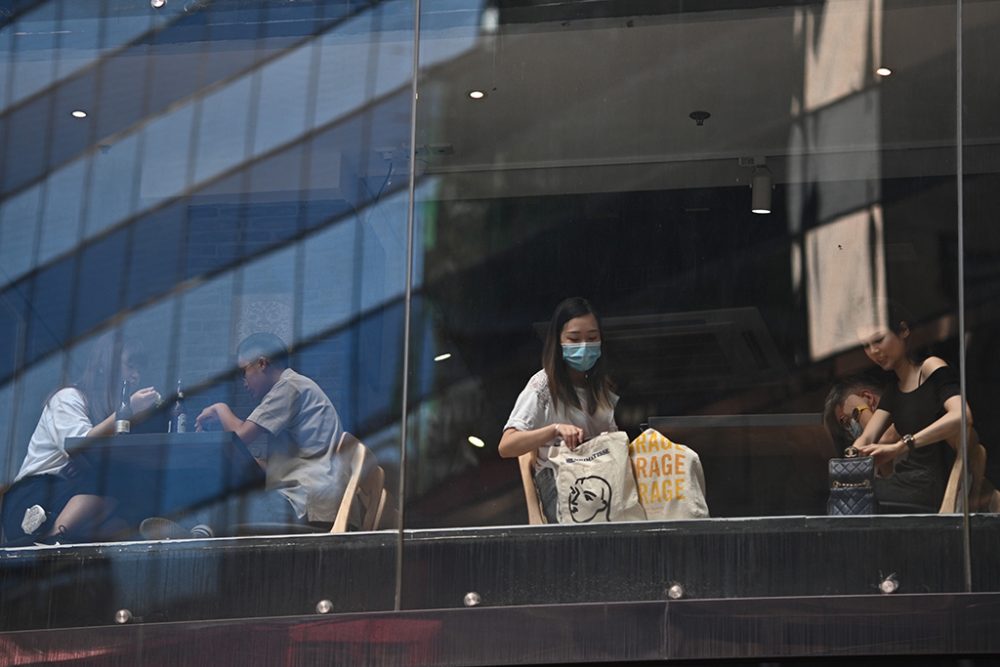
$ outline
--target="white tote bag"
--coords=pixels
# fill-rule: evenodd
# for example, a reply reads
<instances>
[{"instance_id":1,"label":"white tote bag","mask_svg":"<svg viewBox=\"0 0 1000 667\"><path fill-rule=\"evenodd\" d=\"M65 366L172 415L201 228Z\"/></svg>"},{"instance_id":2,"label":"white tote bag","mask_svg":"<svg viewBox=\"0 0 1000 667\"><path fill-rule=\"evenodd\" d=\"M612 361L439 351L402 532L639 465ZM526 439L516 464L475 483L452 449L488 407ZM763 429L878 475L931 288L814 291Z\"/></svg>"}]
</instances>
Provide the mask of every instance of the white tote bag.
<instances>
[{"instance_id":1,"label":"white tote bag","mask_svg":"<svg viewBox=\"0 0 1000 667\"><path fill-rule=\"evenodd\" d=\"M563 445L548 457L555 469L555 478L558 495L558 522L570 524L645 520L646 516L639 501L629 455L627 433L619 431L603 434L581 444L574 451Z\"/></svg>"}]
</instances>

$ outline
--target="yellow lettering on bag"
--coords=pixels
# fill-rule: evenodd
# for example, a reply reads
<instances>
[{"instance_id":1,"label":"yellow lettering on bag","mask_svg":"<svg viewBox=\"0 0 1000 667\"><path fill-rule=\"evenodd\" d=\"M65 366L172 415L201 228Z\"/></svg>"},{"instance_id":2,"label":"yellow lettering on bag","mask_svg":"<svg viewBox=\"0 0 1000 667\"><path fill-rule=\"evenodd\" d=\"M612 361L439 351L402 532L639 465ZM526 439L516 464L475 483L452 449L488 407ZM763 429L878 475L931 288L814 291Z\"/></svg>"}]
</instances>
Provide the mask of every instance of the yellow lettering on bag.
<instances>
[{"instance_id":1,"label":"yellow lettering on bag","mask_svg":"<svg viewBox=\"0 0 1000 667\"><path fill-rule=\"evenodd\" d=\"M652 490L651 496L649 500L650 504L651 503L661 502L661 497L659 491L659 485L655 482L651 484Z\"/></svg>"},{"instance_id":2,"label":"yellow lettering on bag","mask_svg":"<svg viewBox=\"0 0 1000 667\"><path fill-rule=\"evenodd\" d=\"M677 500L681 500L685 499L684 490L684 479L675 479L675 493Z\"/></svg>"},{"instance_id":3,"label":"yellow lettering on bag","mask_svg":"<svg viewBox=\"0 0 1000 667\"><path fill-rule=\"evenodd\" d=\"M648 501L648 485L645 483L638 483L638 491L641 503L645 505Z\"/></svg>"},{"instance_id":4,"label":"yellow lettering on bag","mask_svg":"<svg viewBox=\"0 0 1000 667\"><path fill-rule=\"evenodd\" d=\"M674 466L673 461L673 454L663 454L661 461L661 469L663 475L672 475Z\"/></svg>"},{"instance_id":5,"label":"yellow lettering on bag","mask_svg":"<svg viewBox=\"0 0 1000 667\"><path fill-rule=\"evenodd\" d=\"M677 453L675 461L676 472L679 476L684 474L684 466L686 455L683 453Z\"/></svg>"},{"instance_id":6,"label":"yellow lettering on bag","mask_svg":"<svg viewBox=\"0 0 1000 667\"><path fill-rule=\"evenodd\" d=\"M639 477L647 477L646 468L647 461L645 457L638 457L634 460L636 475Z\"/></svg>"},{"instance_id":7,"label":"yellow lettering on bag","mask_svg":"<svg viewBox=\"0 0 1000 667\"><path fill-rule=\"evenodd\" d=\"M658 457L655 456L648 459L649 465L649 476L658 476L661 474Z\"/></svg>"}]
</instances>

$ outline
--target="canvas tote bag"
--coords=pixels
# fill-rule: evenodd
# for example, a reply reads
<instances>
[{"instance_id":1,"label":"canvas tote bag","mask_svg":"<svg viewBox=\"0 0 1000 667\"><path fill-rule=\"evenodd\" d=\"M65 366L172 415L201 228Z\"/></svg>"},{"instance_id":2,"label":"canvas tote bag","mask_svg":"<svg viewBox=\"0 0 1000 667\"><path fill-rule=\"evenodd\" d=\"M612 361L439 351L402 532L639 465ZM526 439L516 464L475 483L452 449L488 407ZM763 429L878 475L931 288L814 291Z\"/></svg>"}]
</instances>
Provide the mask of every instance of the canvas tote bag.
<instances>
[{"instance_id":1,"label":"canvas tote bag","mask_svg":"<svg viewBox=\"0 0 1000 667\"><path fill-rule=\"evenodd\" d=\"M687 446L672 441L655 429L649 428L630 443L629 449L641 503L649 520L673 520L709 518L709 511L705 497L706 486L704 473L698 454Z\"/></svg>"},{"instance_id":2,"label":"canvas tote bag","mask_svg":"<svg viewBox=\"0 0 1000 667\"><path fill-rule=\"evenodd\" d=\"M639 501L632 469L629 458L627 433L619 431L603 434L581 444L574 451L562 444L549 458L555 469L555 477L558 496L558 523L573 524L645 520L646 516Z\"/></svg>"}]
</instances>

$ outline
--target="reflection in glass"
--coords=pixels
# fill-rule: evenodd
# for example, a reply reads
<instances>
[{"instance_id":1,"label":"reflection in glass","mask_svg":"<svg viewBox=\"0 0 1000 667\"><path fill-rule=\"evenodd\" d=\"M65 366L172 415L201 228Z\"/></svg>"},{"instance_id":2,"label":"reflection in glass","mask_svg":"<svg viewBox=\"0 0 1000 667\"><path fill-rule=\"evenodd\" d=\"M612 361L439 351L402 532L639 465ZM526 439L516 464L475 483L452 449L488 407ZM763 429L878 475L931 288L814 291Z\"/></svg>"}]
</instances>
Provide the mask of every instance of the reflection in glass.
<instances>
[{"instance_id":1,"label":"reflection in glass","mask_svg":"<svg viewBox=\"0 0 1000 667\"><path fill-rule=\"evenodd\" d=\"M931 248L930 237L955 239L954 187L942 167L954 142L953 7L916 8L846 0L818 5L768 9L666 8L638 13L619 3L599 15L582 6L485 10L477 3L425 3L421 53L464 44L444 66L423 69L418 107L419 182L435 184L418 195L418 261L427 272L415 295L412 331L411 468L408 472L407 525L413 528L526 522L524 496L516 466L500 461L495 452L514 399L540 363L544 323L555 304L574 294L589 299L606 319L602 343L621 396L615 422L635 438L643 424L657 423L667 437L696 451L704 464L709 509L714 517L823 513L828 490L827 461L835 452L820 415L831 381L850 372L873 370L855 336L858 323L876 320L878 299L917 300L921 337L954 359L956 331L939 327L955 310L954 257ZM751 215L751 177L765 167L772 175L770 214ZM905 48L917 34L936 43L926 55ZM923 150L941 160L934 168L912 162ZM482 450L468 445L470 434L485 441ZM892 65L891 78L875 73L881 64ZM911 96L925 101L917 114Z\"/></svg>"},{"instance_id":2,"label":"reflection in glass","mask_svg":"<svg viewBox=\"0 0 1000 667\"><path fill-rule=\"evenodd\" d=\"M4 356L0 389L20 401L5 424L5 441L26 443L46 395L73 379L98 341L109 335L142 341L148 353L142 378L166 401L179 384L193 418L210 406L224 402L244 419L262 397L245 393L236 345L261 330L276 335L291 346L291 366L316 381L317 390L334 400L346 428L377 457L386 489L398 483L399 400L406 237L405 155L387 162L374 146L401 146L405 140L409 106L405 93L411 73L412 4L398 1L356 6L305 3L289 6L170 3L159 11L119 7L114 19L47 2L52 28L63 16L66 29L97 32L66 37L66 55L54 47L40 50L38 59L61 78L38 81L34 101L13 105L4 118L20 138L5 145L10 157L30 138L53 136L52 151L32 150L19 170L5 169L6 187L0 198ZM149 495L166 508L181 492L162 479L150 483ZM336 91L336 106L318 103L331 75L348 74L351 84ZM136 419L135 442L156 445L142 438L160 428L160 413ZM12 479L25 453L6 447L7 479ZM341 528L378 525L358 522L352 513ZM51 124L46 112L70 104ZM20 58L15 79L31 74ZM131 536L142 516L127 516ZM35 383L40 368L59 370ZM117 476L109 476L104 491L116 489ZM29 12L21 18L39 21L45 16ZM76 361L63 370L64 353ZM28 114L32 103L45 113Z\"/></svg>"}]
</instances>

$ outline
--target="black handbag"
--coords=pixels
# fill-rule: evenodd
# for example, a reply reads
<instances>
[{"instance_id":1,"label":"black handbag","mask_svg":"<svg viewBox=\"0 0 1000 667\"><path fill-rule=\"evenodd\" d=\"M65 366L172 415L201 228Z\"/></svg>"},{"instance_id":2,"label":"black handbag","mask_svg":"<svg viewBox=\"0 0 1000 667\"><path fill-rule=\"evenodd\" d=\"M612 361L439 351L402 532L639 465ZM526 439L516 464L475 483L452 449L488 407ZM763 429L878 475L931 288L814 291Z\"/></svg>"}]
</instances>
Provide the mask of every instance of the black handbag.
<instances>
[{"instance_id":1,"label":"black handbag","mask_svg":"<svg viewBox=\"0 0 1000 667\"><path fill-rule=\"evenodd\" d=\"M858 456L858 451L853 447L849 447L845 452L844 458L834 458L829 460L829 472L830 492L827 505L827 515L863 515L874 514L878 511L874 491L875 467L873 457L869 456L864 457Z\"/></svg>"}]
</instances>

